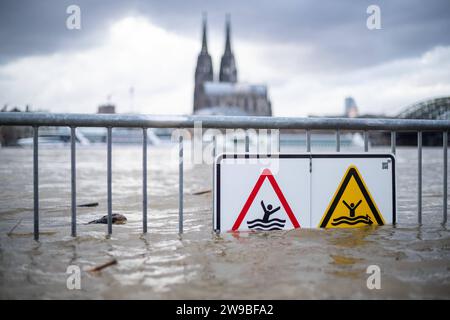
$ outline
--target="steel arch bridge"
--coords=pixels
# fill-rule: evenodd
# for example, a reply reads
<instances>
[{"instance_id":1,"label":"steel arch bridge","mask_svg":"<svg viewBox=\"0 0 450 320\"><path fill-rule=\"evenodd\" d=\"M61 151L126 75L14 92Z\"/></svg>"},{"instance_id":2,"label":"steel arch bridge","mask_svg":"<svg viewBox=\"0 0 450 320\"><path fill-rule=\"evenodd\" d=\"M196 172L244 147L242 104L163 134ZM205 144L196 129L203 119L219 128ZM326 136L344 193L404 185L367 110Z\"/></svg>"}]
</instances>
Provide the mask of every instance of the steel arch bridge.
<instances>
[{"instance_id":1,"label":"steel arch bridge","mask_svg":"<svg viewBox=\"0 0 450 320\"><path fill-rule=\"evenodd\" d=\"M427 119L446 120L450 120L450 96L444 97L435 98L419 102L414 104L407 107L398 114L397 118L416 119Z\"/></svg>"}]
</instances>

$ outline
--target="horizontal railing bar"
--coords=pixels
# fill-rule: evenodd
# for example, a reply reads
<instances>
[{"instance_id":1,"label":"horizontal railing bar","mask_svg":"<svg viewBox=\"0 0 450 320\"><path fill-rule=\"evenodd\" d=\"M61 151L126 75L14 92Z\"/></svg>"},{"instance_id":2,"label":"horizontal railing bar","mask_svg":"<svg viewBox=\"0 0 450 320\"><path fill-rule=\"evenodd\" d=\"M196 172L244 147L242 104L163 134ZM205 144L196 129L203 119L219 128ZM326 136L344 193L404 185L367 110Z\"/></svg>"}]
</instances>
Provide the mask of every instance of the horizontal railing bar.
<instances>
[{"instance_id":1,"label":"horizontal railing bar","mask_svg":"<svg viewBox=\"0 0 450 320\"><path fill-rule=\"evenodd\" d=\"M321 130L370 130L407 131L450 131L450 120L399 119L388 118L384 119L369 119L359 118L355 119L343 118L309 118L287 117L260 117L238 116L171 116L116 114L89 114L33 113L1 112L0 117L0 125L48 126L89 127L101 127L158 128L193 128L195 122L201 122L203 128L239 128L246 129L250 128L257 129L298 129Z\"/></svg>"}]
</instances>

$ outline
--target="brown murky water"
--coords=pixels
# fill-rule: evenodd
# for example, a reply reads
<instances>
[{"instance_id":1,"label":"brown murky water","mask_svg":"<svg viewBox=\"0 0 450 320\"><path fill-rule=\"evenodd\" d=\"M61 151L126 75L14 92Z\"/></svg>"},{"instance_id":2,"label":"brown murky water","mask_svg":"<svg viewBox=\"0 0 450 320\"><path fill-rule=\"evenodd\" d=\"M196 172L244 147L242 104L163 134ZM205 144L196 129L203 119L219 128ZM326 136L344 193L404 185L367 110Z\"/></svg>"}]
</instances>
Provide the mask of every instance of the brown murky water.
<instances>
[{"instance_id":1,"label":"brown murky water","mask_svg":"<svg viewBox=\"0 0 450 320\"><path fill-rule=\"evenodd\" d=\"M70 162L68 149L41 149L40 154L41 240L37 243L32 238L32 149L0 149L0 298L65 299L97 298L180 299L212 299L217 298L252 299L354 298L450 298L450 233L446 226L441 226L442 216L442 149L424 149L423 227L416 226L417 176L417 154L415 149L399 149L397 158L398 206L398 225L373 228L324 230L300 230L281 232L214 235L211 231L211 193L197 195L193 193L211 188L211 167L185 165L185 234L178 236L178 169L176 161L169 161L172 151L167 147L149 148L149 234L141 235L141 150L139 146L113 148L113 212L125 214L129 219L126 225L113 226L112 239L105 239L106 225L84 225L88 221L106 214L106 153L104 147L78 148L77 203L99 202L99 207L78 209L78 238L70 238ZM81 290L68 290L66 269L70 265L77 265L82 269ZM381 290L368 290L366 268L373 263L381 267ZM85 270L116 258L119 263L94 275ZM8 232L19 222L13 233Z\"/></svg>"}]
</instances>

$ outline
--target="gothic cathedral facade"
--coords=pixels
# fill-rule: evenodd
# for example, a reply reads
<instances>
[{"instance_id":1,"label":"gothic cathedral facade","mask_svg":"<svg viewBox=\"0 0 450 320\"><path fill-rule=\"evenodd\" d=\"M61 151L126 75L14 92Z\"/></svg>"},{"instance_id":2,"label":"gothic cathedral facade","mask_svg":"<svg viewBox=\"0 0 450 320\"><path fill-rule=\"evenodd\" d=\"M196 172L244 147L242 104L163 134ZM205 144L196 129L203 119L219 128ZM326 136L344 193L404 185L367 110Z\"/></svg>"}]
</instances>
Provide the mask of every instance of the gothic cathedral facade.
<instances>
[{"instance_id":1,"label":"gothic cathedral facade","mask_svg":"<svg viewBox=\"0 0 450 320\"><path fill-rule=\"evenodd\" d=\"M211 57L208 52L207 39L207 26L206 17L204 15L202 29L202 45L201 50L198 56L195 72L194 104L193 109L194 114L213 115L238 115L261 116L272 116L272 110L271 103L268 97L267 86L263 84L257 84L239 83L237 69L234 55L231 46L231 39L230 20L228 15L226 22L226 35L225 50L221 60L218 81L214 79L213 66Z\"/></svg>"}]
</instances>

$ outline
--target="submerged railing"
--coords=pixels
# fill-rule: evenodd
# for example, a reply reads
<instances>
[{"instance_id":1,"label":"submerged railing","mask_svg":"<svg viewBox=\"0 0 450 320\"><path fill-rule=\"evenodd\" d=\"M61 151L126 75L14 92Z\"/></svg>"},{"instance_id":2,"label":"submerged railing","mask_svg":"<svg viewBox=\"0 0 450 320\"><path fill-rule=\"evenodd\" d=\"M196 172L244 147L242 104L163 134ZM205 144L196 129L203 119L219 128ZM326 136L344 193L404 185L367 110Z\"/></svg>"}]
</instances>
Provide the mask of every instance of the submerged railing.
<instances>
[{"instance_id":1,"label":"submerged railing","mask_svg":"<svg viewBox=\"0 0 450 320\"><path fill-rule=\"evenodd\" d=\"M196 123L201 123L203 128L230 129L295 129L306 130L306 151L311 152L311 130L330 130L335 132L336 140L336 152L340 152L340 137L341 131L364 131L364 151L369 153L369 131L391 131L391 152L395 154L396 150L396 133L408 131L417 133L418 167L418 223L422 224L422 134L427 131L442 132L443 142L443 223L447 223L447 166L448 132L450 128L450 121L446 120L379 119L318 118L259 117L227 116L173 116L81 114L28 113L4 112L0 115L0 126L33 126L33 175L34 209L34 239L39 240L39 188L38 155L39 147L38 143L39 127L44 126L61 126L70 127L71 141L71 235L76 236L76 141L75 136L77 127L102 127L107 128L107 179L108 235L112 234L112 127L141 128L143 131L143 156L142 160L143 176L142 180L143 196L143 232L147 233L147 128L194 128ZM179 136L179 233L183 233L183 136ZM249 152L249 138L246 134L245 145L245 151ZM217 140L213 139L214 145Z\"/></svg>"}]
</instances>

